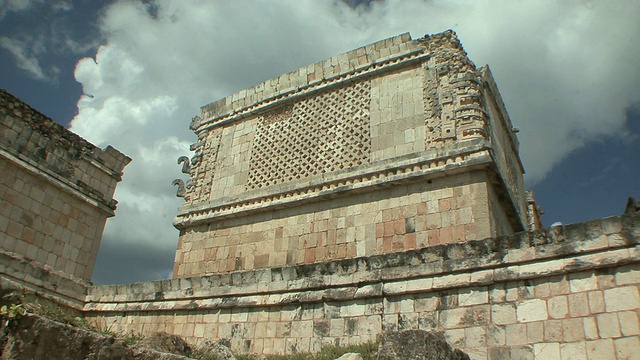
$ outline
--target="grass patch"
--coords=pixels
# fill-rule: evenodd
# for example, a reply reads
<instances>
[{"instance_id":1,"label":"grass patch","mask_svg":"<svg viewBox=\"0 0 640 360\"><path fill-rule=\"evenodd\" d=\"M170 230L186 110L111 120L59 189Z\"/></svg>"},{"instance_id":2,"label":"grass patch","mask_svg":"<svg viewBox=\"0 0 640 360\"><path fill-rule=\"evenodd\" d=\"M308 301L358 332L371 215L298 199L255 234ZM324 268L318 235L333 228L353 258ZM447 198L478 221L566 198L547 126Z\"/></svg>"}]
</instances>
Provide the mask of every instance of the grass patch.
<instances>
[{"instance_id":1,"label":"grass patch","mask_svg":"<svg viewBox=\"0 0 640 360\"><path fill-rule=\"evenodd\" d=\"M344 346L332 346L324 348L319 352L314 354L310 353L300 353L285 355L266 355L266 357L262 357L254 355L236 355L237 360L256 360L260 359L273 360L334 360L347 353L359 353L364 360L375 360L377 357L378 342L368 342L363 344Z\"/></svg>"},{"instance_id":2,"label":"grass patch","mask_svg":"<svg viewBox=\"0 0 640 360\"><path fill-rule=\"evenodd\" d=\"M128 333L113 331L111 326L104 324L97 323L91 324L87 323L82 317L70 310L65 309L58 305L50 302L42 303L37 300L30 302L25 302L23 298L23 302L28 311L35 314L46 318L55 321L81 329L90 331L115 338L122 341L128 345L135 345L144 339L144 335L137 334L132 331Z\"/></svg>"},{"instance_id":3,"label":"grass patch","mask_svg":"<svg viewBox=\"0 0 640 360\"><path fill-rule=\"evenodd\" d=\"M44 304L37 300L33 302L25 302L25 306L30 312L55 321L86 330L92 330L82 317L75 314L72 311L66 310L56 304L50 303L48 302Z\"/></svg>"}]
</instances>

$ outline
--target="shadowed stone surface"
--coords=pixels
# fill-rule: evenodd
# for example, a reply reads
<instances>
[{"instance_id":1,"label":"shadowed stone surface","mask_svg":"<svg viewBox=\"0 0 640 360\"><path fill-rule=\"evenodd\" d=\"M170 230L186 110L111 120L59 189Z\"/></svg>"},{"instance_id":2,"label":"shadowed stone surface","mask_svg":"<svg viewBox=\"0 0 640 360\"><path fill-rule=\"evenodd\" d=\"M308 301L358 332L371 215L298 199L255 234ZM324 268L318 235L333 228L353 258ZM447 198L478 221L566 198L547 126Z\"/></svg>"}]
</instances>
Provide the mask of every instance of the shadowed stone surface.
<instances>
[{"instance_id":1,"label":"shadowed stone surface","mask_svg":"<svg viewBox=\"0 0 640 360\"><path fill-rule=\"evenodd\" d=\"M381 337L378 353L378 360L396 360L400 359L413 360L466 360L471 358L467 354L457 349L452 349L441 334L428 332L421 330L407 330L405 331L384 333Z\"/></svg>"},{"instance_id":2,"label":"shadowed stone surface","mask_svg":"<svg viewBox=\"0 0 640 360\"><path fill-rule=\"evenodd\" d=\"M236 358L228 347L222 344L207 341L205 345L214 355L216 359L221 360L236 360Z\"/></svg>"},{"instance_id":3,"label":"shadowed stone surface","mask_svg":"<svg viewBox=\"0 0 640 360\"><path fill-rule=\"evenodd\" d=\"M155 350L174 354L178 354L186 356L191 356L192 350L187 342L179 336L163 332L158 332L151 335L140 343L140 346Z\"/></svg>"},{"instance_id":4,"label":"shadowed stone surface","mask_svg":"<svg viewBox=\"0 0 640 360\"><path fill-rule=\"evenodd\" d=\"M189 359L182 356L160 352L145 348L128 346L123 342L112 337L76 328L31 314L27 314L17 320L8 321L3 316L0 340L0 358L16 360L50 359L87 360L110 360L123 359L146 360L172 360Z\"/></svg>"}]
</instances>

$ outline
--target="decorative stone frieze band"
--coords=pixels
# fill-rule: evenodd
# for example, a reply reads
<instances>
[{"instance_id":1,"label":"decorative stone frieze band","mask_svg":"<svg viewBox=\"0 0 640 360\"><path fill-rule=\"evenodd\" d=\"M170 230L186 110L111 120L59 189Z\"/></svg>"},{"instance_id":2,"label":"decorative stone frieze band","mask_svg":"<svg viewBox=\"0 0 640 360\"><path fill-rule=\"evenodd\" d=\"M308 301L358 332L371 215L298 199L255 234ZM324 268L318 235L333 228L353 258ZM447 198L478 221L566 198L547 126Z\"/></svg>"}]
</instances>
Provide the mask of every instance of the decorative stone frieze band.
<instances>
[{"instance_id":1,"label":"decorative stone frieze band","mask_svg":"<svg viewBox=\"0 0 640 360\"><path fill-rule=\"evenodd\" d=\"M0 249L0 286L7 288L22 288L47 299L68 307L78 310L82 310L85 305L87 290L91 285L89 281L82 279L29 259L19 254L8 252Z\"/></svg>"},{"instance_id":2,"label":"decorative stone frieze band","mask_svg":"<svg viewBox=\"0 0 640 360\"><path fill-rule=\"evenodd\" d=\"M239 197L217 199L205 205L200 204L181 207L173 225L179 228L187 225L192 226L210 221L240 216L252 211L268 211L269 208L294 206L303 203L318 201L350 192L362 191L368 188L385 186L391 184L422 179L427 180L429 176L443 176L443 174L452 174L462 171L471 171L479 166L488 166L491 161L488 144L484 141L478 140L463 148L437 156L433 154L413 154L402 159L396 159L392 162L382 161L348 169L344 171L310 178L307 182L263 190L248 191L245 196Z\"/></svg>"},{"instance_id":3,"label":"decorative stone frieze band","mask_svg":"<svg viewBox=\"0 0 640 360\"><path fill-rule=\"evenodd\" d=\"M280 268L275 268L208 276L119 285L96 286L89 289L85 311L122 312L228 308L233 307L257 307L314 302L341 301L437 291L466 286L486 285L498 282L517 281L636 263L640 263L640 215L634 214L624 217L615 217L564 226L558 226L535 232L526 232L511 236L430 247L407 252Z\"/></svg>"},{"instance_id":4,"label":"decorative stone frieze band","mask_svg":"<svg viewBox=\"0 0 640 360\"><path fill-rule=\"evenodd\" d=\"M490 265L465 272L425 274L415 278L399 278L398 275L404 271L390 272L392 279L385 279L385 273L381 272L366 278L361 283L353 284L346 279L339 283L324 283L309 281L296 290L295 283L287 283L287 289L277 290L277 286L260 291L259 287L227 287L234 290L225 293L223 289L219 295L205 294L189 296L189 290L175 294L165 293L164 299L135 299L136 292L126 296L126 300L102 301L92 301L90 295L83 311L117 312L168 311L190 310L196 308L201 311L220 309L267 307L311 303L355 300L388 296L397 296L428 292L444 291L461 287L469 287L492 284L496 282L522 281L544 277L569 274L581 271L616 267L640 262L640 251L635 248L623 249L577 255L566 260L555 260L493 268ZM132 284L130 288L135 289L137 284ZM437 264L432 270L437 271Z\"/></svg>"},{"instance_id":5,"label":"decorative stone frieze band","mask_svg":"<svg viewBox=\"0 0 640 360\"><path fill-rule=\"evenodd\" d=\"M18 159L12 154L0 149L0 156L9 161L15 165L40 176L47 179L65 192L72 194L79 199L101 210L109 216L114 216L117 202L113 199L107 202L98 191L80 180L75 184L70 182L66 179L62 178L59 174L52 172L45 168L39 168L37 163L31 159L25 158Z\"/></svg>"},{"instance_id":6,"label":"decorative stone frieze band","mask_svg":"<svg viewBox=\"0 0 640 360\"><path fill-rule=\"evenodd\" d=\"M0 138L4 139L0 144L0 149L7 158L9 153L15 163L22 162L38 168L37 172L44 172L49 176L54 177L68 186L101 203L113 212L116 203L112 198L116 183L121 180L122 170L132 160L111 146L102 150L39 112L4 90L0 89L0 116L3 120L0 124Z\"/></svg>"},{"instance_id":7,"label":"decorative stone frieze band","mask_svg":"<svg viewBox=\"0 0 640 360\"><path fill-rule=\"evenodd\" d=\"M237 121L248 115L252 115L264 111L272 105L287 100L309 95L317 91L326 89L336 84L353 81L401 66L406 66L423 61L429 54L425 53L425 49L412 42L409 33L404 33L328 59L322 62L316 63L242 91L202 107L202 115L194 119L191 125L192 130L199 132L213 126L219 125L228 121Z\"/></svg>"}]
</instances>

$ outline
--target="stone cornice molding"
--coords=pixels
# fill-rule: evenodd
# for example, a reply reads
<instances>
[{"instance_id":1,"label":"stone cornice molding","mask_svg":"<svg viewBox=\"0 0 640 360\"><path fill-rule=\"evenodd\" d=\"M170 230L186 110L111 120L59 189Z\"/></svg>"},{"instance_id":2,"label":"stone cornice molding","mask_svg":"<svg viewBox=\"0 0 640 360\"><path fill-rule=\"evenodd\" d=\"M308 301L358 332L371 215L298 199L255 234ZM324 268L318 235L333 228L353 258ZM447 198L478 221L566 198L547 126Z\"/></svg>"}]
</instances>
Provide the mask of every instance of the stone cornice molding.
<instances>
[{"instance_id":1,"label":"stone cornice molding","mask_svg":"<svg viewBox=\"0 0 640 360\"><path fill-rule=\"evenodd\" d=\"M202 107L200 116L195 118L190 128L198 133L210 128L238 120L261 113L286 102L337 86L366 77L408 66L417 65L428 59L430 55L423 46L416 41L412 41L409 34L405 33L331 58L308 66L274 79L268 80L260 84L209 104ZM366 50L359 54L362 49L374 49L377 45L391 42L396 49L388 52L385 56L375 57L364 63L351 66L347 65L341 71L324 74L312 81L300 80L298 74L304 69L321 66L326 62L334 62L339 65L341 57L348 57L352 54L371 58L370 52L379 50ZM286 77L287 85L267 94L266 89L272 90L282 82ZM250 96L256 94L259 90L263 90L263 98Z\"/></svg>"},{"instance_id":2,"label":"stone cornice molding","mask_svg":"<svg viewBox=\"0 0 640 360\"><path fill-rule=\"evenodd\" d=\"M440 177L446 174L454 174L461 171L469 171L476 167L488 167L492 162L488 143L480 139L470 141L466 146L458 145L453 151L437 153L429 152L416 153L401 157L369 163L343 170L310 177L307 181L285 184L247 192L240 196L216 199L204 203L181 206L173 225L179 229L185 227L238 216L250 212L296 206L359 191L368 190L373 187L382 187L401 182L407 182L430 177Z\"/></svg>"},{"instance_id":3,"label":"stone cornice molding","mask_svg":"<svg viewBox=\"0 0 640 360\"><path fill-rule=\"evenodd\" d=\"M117 202L113 199L106 199L99 195L99 192L88 185L80 182L77 184L46 168L42 167L32 159L20 155L16 156L0 148L0 156L16 166L25 169L28 173L41 178L45 181L50 183L59 188L64 192L69 194L94 207L105 213L109 217L114 216Z\"/></svg>"},{"instance_id":4,"label":"stone cornice molding","mask_svg":"<svg viewBox=\"0 0 640 360\"><path fill-rule=\"evenodd\" d=\"M508 135L511 143L512 150L514 153L519 154L519 142L515 133L517 131L514 127L506 109L504 102L495 82L493 75L488 65L486 65L480 69L482 74L482 78L491 98L494 100L499 110L499 114L501 118L500 124ZM517 158L518 163L523 174L526 172L519 156Z\"/></svg>"},{"instance_id":5,"label":"stone cornice molding","mask_svg":"<svg viewBox=\"0 0 640 360\"><path fill-rule=\"evenodd\" d=\"M0 249L0 284L5 285L22 288L54 302L74 309L81 310L85 304L86 299L87 289L91 286L90 282L55 269L47 265L28 259L21 255Z\"/></svg>"},{"instance_id":6,"label":"stone cornice molding","mask_svg":"<svg viewBox=\"0 0 640 360\"><path fill-rule=\"evenodd\" d=\"M618 266L640 262L640 234L639 230L640 218L638 213L563 226L557 226L533 232L523 232L510 236L434 246L405 252L287 267L255 270L235 273L130 284L97 286L89 288L84 312L124 312L193 310L245 307L263 307L329 301L343 301L438 291L512 281L518 281Z\"/></svg>"}]
</instances>

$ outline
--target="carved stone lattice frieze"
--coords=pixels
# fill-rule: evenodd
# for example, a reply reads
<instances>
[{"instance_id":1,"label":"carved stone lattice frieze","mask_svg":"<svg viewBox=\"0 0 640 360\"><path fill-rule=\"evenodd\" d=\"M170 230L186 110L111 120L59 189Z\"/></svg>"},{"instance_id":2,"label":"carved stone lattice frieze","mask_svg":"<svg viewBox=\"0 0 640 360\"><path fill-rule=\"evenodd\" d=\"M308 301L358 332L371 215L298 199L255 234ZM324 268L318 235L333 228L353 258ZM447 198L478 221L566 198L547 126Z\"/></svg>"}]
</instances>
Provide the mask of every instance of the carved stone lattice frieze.
<instances>
[{"instance_id":1,"label":"carved stone lattice frieze","mask_svg":"<svg viewBox=\"0 0 640 360\"><path fill-rule=\"evenodd\" d=\"M324 92L270 112L262 116L259 122L252 149L250 172L247 184L247 189L255 189L359 165L368 162L371 142L369 124L370 115L371 87L369 80L364 80L350 85Z\"/></svg>"},{"instance_id":2,"label":"carved stone lattice frieze","mask_svg":"<svg viewBox=\"0 0 640 360\"><path fill-rule=\"evenodd\" d=\"M433 57L429 63L425 63L426 68L424 82L425 109L427 130L427 147L439 147L451 142L481 137L487 138L486 122L487 118L483 101L481 76L476 70L475 66L467 57L466 53L453 32L448 31L444 33L422 39L423 43L432 51Z\"/></svg>"},{"instance_id":3,"label":"carved stone lattice frieze","mask_svg":"<svg viewBox=\"0 0 640 360\"><path fill-rule=\"evenodd\" d=\"M172 185L177 186L176 195L178 197L182 197L184 198L186 193L184 181L180 179L175 179L174 181L173 179Z\"/></svg>"},{"instance_id":4,"label":"carved stone lattice frieze","mask_svg":"<svg viewBox=\"0 0 640 360\"><path fill-rule=\"evenodd\" d=\"M221 141L221 129L215 129L209 132L205 132L200 134L197 142L191 145L191 150L195 152L194 156L191 159L191 163L189 168L190 178L185 194L185 201L198 201L207 199L215 177L215 171L217 167L217 161L218 153ZM208 161L201 161L204 157Z\"/></svg>"}]
</instances>

